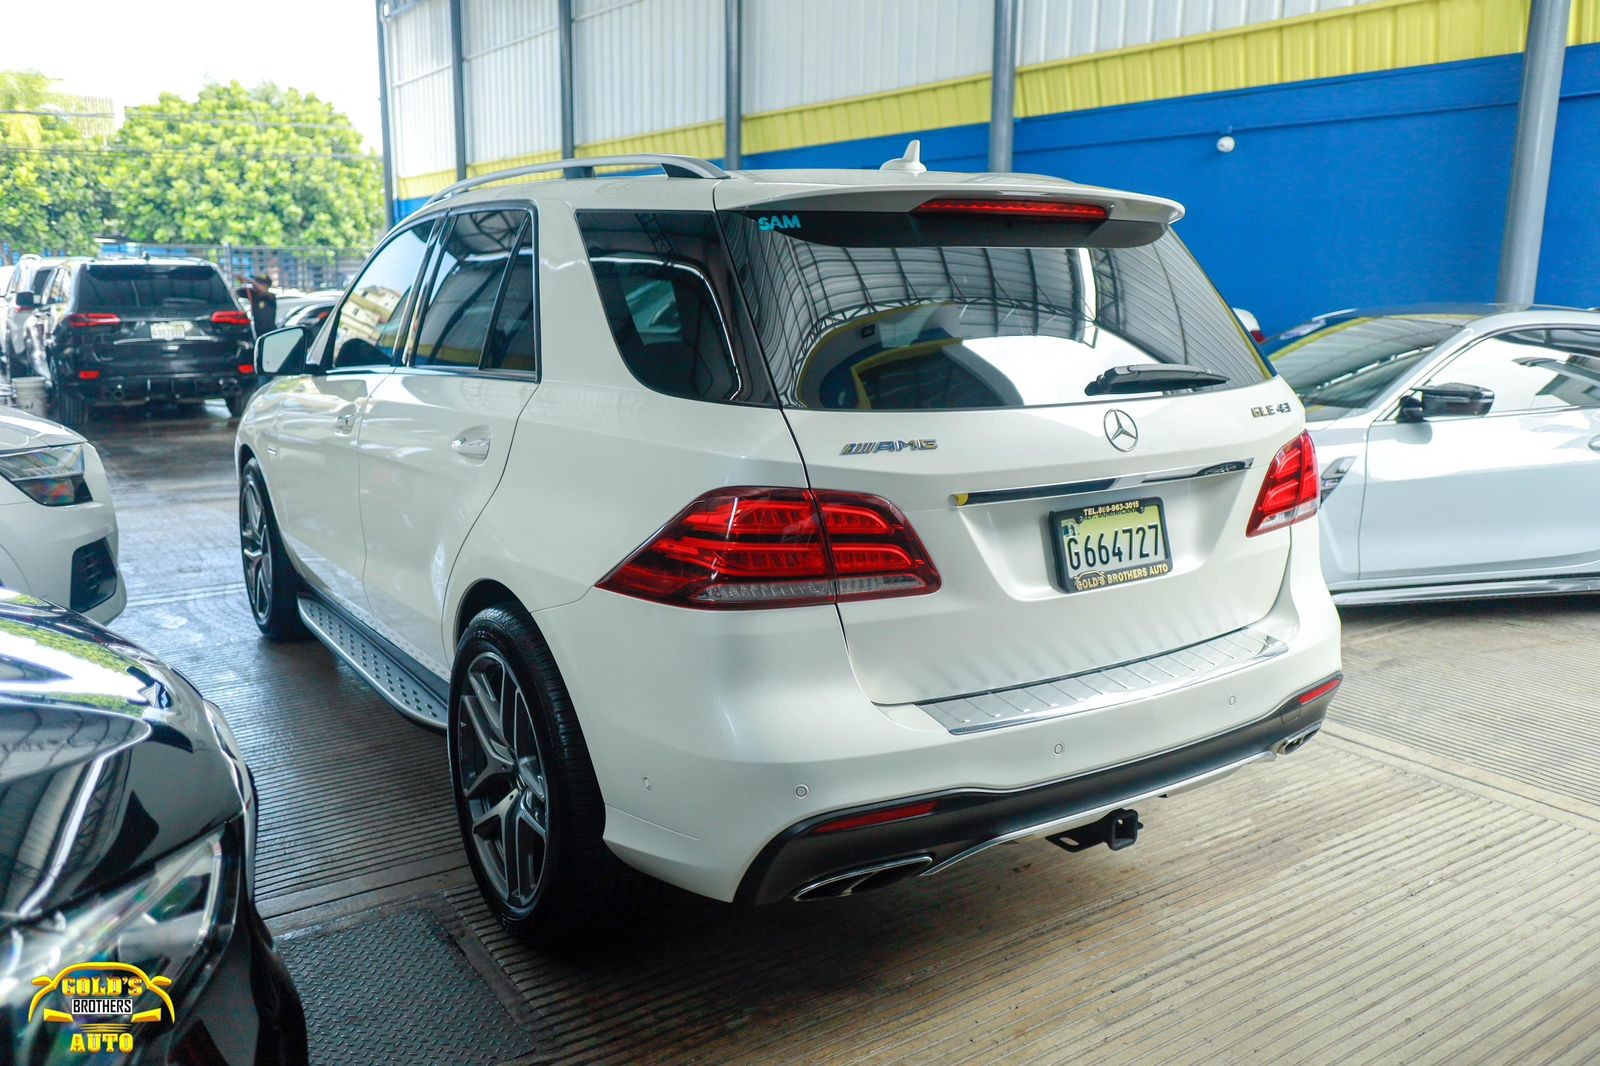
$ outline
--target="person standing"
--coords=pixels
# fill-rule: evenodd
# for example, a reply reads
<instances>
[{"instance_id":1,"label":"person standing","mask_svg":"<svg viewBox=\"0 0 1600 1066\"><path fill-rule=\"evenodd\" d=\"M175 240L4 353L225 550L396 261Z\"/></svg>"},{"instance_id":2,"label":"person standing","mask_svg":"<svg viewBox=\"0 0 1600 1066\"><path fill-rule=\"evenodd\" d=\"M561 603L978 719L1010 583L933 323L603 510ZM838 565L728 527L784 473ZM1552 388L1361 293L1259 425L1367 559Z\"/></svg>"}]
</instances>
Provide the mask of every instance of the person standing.
<instances>
[{"instance_id":1,"label":"person standing","mask_svg":"<svg viewBox=\"0 0 1600 1066\"><path fill-rule=\"evenodd\" d=\"M263 275L256 275L250 279L251 283L247 291L255 336L259 337L276 328L277 298L269 291L270 279Z\"/></svg>"}]
</instances>

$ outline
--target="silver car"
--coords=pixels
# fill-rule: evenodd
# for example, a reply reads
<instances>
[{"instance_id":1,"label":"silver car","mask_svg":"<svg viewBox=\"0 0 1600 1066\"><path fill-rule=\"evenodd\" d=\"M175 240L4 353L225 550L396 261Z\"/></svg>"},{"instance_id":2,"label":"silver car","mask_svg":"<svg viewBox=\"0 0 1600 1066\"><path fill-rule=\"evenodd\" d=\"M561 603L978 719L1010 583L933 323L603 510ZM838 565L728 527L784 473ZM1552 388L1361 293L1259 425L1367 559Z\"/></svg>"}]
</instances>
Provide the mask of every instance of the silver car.
<instances>
[{"instance_id":1,"label":"silver car","mask_svg":"<svg viewBox=\"0 0 1600 1066\"><path fill-rule=\"evenodd\" d=\"M1301 397L1320 461L1323 571L1338 604L1361 604L1600 591L1600 313L1566 308L1439 305L1336 313L1289 332L1290 342L1272 354L1273 365Z\"/></svg>"}]
</instances>

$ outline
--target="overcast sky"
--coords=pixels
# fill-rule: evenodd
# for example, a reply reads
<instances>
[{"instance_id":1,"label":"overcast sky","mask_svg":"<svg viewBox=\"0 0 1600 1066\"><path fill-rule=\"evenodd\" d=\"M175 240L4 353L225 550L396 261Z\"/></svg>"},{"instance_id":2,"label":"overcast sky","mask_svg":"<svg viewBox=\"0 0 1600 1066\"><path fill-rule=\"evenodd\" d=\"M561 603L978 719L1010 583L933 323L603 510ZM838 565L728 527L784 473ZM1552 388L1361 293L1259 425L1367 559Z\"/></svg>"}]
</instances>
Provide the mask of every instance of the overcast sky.
<instances>
[{"instance_id":1,"label":"overcast sky","mask_svg":"<svg viewBox=\"0 0 1600 1066\"><path fill-rule=\"evenodd\" d=\"M248 87L267 81L314 93L347 114L374 150L380 146L375 8L371 0L57 0L29 3L22 0L0 0L0 70L36 70L60 80L62 91L113 98L117 108L152 103L163 90L193 98L205 83L238 81Z\"/></svg>"}]
</instances>

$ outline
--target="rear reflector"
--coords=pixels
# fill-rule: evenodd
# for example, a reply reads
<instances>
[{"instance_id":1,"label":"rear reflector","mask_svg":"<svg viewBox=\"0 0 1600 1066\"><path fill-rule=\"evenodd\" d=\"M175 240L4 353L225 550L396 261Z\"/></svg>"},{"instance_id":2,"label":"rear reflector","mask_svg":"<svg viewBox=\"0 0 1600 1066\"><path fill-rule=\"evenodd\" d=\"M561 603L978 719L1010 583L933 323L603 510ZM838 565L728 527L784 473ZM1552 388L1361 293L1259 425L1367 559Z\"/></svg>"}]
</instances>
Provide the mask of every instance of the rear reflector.
<instances>
[{"instance_id":1,"label":"rear reflector","mask_svg":"<svg viewBox=\"0 0 1600 1066\"><path fill-rule=\"evenodd\" d=\"M874 811L821 823L810 830L810 835L818 835L906 820L931 814L937 807L937 800L929 800L901 806Z\"/></svg>"},{"instance_id":2,"label":"rear reflector","mask_svg":"<svg viewBox=\"0 0 1600 1066\"><path fill-rule=\"evenodd\" d=\"M253 374L255 367L251 364L238 364L237 369L239 374L244 375Z\"/></svg>"},{"instance_id":3,"label":"rear reflector","mask_svg":"<svg viewBox=\"0 0 1600 1066\"><path fill-rule=\"evenodd\" d=\"M1309 433L1303 433L1280 449L1270 464L1247 528L1247 536L1253 536L1291 525L1316 513L1320 496L1320 487L1314 446Z\"/></svg>"},{"instance_id":4,"label":"rear reflector","mask_svg":"<svg viewBox=\"0 0 1600 1066\"><path fill-rule=\"evenodd\" d=\"M756 487L717 490L699 497L598 584L599 588L657 602L706 609L751 609L834 603L842 601L930 593L940 588L940 576L902 513L885 499L870 495L805 489Z\"/></svg>"},{"instance_id":5,"label":"rear reflector","mask_svg":"<svg viewBox=\"0 0 1600 1066\"><path fill-rule=\"evenodd\" d=\"M100 370L80 370L77 375L80 380L90 381L97 380L101 375Z\"/></svg>"},{"instance_id":6,"label":"rear reflector","mask_svg":"<svg viewBox=\"0 0 1600 1066\"><path fill-rule=\"evenodd\" d=\"M1331 693L1340 686L1342 679L1335 678L1299 695L1296 701L1301 705L1305 705Z\"/></svg>"},{"instance_id":7,"label":"rear reflector","mask_svg":"<svg viewBox=\"0 0 1600 1066\"><path fill-rule=\"evenodd\" d=\"M251 319L245 312L238 310L214 311L209 318L214 325L247 326L251 325Z\"/></svg>"},{"instance_id":8,"label":"rear reflector","mask_svg":"<svg viewBox=\"0 0 1600 1066\"><path fill-rule=\"evenodd\" d=\"M112 313L75 313L65 316L64 322L71 328L77 329L119 325L121 320L119 315Z\"/></svg>"},{"instance_id":9,"label":"rear reflector","mask_svg":"<svg viewBox=\"0 0 1600 1066\"><path fill-rule=\"evenodd\" d=\"M934 199L924 203L915 209L916 214L950 214L1019 217L1063 221L1103 221L1109 217L1109 210L1103 205L1042 200L1017 200Z\"/></svg>"},{"instance_id":10,"label":"rear reflector","mask_svg":"<svg viewBox=\"0 0 1600 1066\"><path fill-rule=\"evenodd\" d=\"M1261 329L1254 329L1249 331L1250 338L1258 344L1265 343L1268 339L1266 334Z\"/></svg>"}]
</instances>

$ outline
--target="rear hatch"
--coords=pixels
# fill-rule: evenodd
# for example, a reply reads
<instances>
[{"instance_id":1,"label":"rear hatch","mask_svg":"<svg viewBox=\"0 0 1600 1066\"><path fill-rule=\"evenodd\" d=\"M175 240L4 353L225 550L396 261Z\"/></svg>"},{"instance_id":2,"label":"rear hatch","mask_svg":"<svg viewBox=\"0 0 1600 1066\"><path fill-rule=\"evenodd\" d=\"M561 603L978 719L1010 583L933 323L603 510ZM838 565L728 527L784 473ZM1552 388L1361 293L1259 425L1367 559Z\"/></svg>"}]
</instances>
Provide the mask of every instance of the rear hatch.
<instances>
[{"instance_id":1,"label":"rear hatch","mask_svg":"<svg viewBox=\"0 0 1600 1066\"><path fill-rule=\"evenodd\" d=\"M239 309L219 272L208 263L135 263L91 263L80 273L73 295L72 310L63 323L83 353L88 355L104 377L162 377L186 374L231 372L247 361L251 334L249 315Z\"/></svg>"},{"instance_id":2,"label":"rear hatch","mask_svg":"<svg viewBox=\"0 0 1600 1066\"><path fill-rule=\"evenodd\" d=\"M848 190L724 184L716 206L745 300L813 488L876 494L904 511L942 577L937 593L839 603L852 666L869 698L888 705L992 691L1139 660L1248 626L1269 614L1289 556L1287 531L1245 535L1265 471L1281 447L1300 434L1300 412L1168 224L1181 212L1168 201L1056 184L991 184L922 183ZM1202 370L1215 375L1175 389L1171 378ZM1164 379L1159 386L1131 380L1151 371Z\"/></svg>"}]
</instances>

